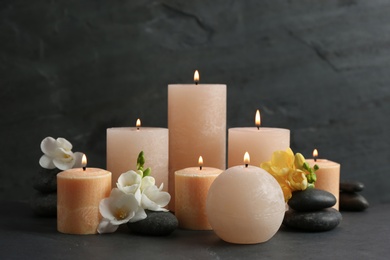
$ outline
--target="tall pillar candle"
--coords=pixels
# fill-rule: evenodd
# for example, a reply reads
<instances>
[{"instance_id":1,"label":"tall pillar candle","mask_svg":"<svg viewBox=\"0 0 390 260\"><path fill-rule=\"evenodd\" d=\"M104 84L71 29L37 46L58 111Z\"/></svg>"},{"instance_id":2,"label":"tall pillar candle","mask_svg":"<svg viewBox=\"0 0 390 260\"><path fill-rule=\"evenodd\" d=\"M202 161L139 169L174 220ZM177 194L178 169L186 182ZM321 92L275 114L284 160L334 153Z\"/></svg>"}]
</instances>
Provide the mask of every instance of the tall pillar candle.
<instances>
[{"instance_id":1,"label":"tall pillar candle","mask_svg":"<svg viewBox=\"0 0 390 260\"><path fill-rule=\"evenodd\" d=\"M242 164L242 154L249 152L252 164L259 167L262 162L269 161L272 157L273 152L280 150L286 150L290 145L290 130L281 128L260 127L260 114L256 112L256 116L255 120L258 127L250 127L230 128L228 131L228 168Z\"/></svg>"},{"instance_id":2,"label":"tall pillar candle","mask_svg":"<svg viewBox=\"0 0 390 260\"><path fill-rule=\"evenodd\" d=\"M168 191L168 129L164 128L140 127L121 127L117 128L107 128L107 169L112 172L113 179L112 184L114 188L119 177L123 173L136 168L136 164L139 153L143 150L146 158L145 164L145 168L150 167L152 170L151 175L155 178L158 188L162 182L164 186L164 191Z\"/></svg>"},{"instance_id":3,"label":"tall pillar candle","mask_svg":"<svg viewBox=\"0 0 390 260\"><path fill-rule=\"evenodd\" d=\"M111 172L102 169L94 168L87 168L84 170L81 168L75 168L60 172L57 176L57 228L59 232L70 234L96 234L101 217L99 210L99 202L110 195L111 187Z\"/></svg>"},{"instance_id":4,"label":"tall pillar candle","mask_svg":"<svg viewBox=\"0 0 390 260\"><path fill-rule=\"evenodd\" d=\"M331 193L336 197L337 201L333 208L339 210L339 196L340 174L340 164L326 159L306 159L306 160L312 168L316 164L320 167L316 172L317 179L315 183L315 188L327 191Z\"/></svg>"},{"instance_id":5,"label":"tall pillar candle","mask_svg":"<svg viewBox=\"0 0 390 260\"><path fill-rule=\"evenodd\" d=\"M214 168L225 169L226 165L226 85L218 84L173 84L168 86L168 117L169 139L169 192L172 198L169 208L174 211L175 193L174 174L178 170L193 166L193 159L201 155L207 161L209 166Z\"/></svg>"},{"instance_id":6,"label":"tall pillar candle","mask_svg":"<svg viewBox=\"0 0 390 260\"><path fill-rule=\"evenodd\" d=\"M178 220L180 228L195 230L210 230L212 229L208 221L206 211L206 201L209 188L214 181L223 170L210 167L189 167L175 172L175 191L176 195L175 200L175 214Z\"/></svg>"}]
</instances>

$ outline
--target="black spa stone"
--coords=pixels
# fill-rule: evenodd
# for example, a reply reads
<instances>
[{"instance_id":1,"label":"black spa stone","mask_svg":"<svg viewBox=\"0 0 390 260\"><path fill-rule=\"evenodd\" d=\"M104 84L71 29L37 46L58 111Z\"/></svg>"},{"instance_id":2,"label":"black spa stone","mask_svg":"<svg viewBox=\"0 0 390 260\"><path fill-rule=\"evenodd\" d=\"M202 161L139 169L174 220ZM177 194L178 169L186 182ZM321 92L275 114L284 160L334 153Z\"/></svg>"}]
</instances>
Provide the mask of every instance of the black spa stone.
<instances>
[{"instance_id":1,"label":"black spa stone","mask_svg":"<svg viewBox=\"0 0 390 260\"><path fill-rule=\"evenodd\" d=\"M369 204L367 200L361 195L357 193L342 192L340 193L339 202L339 206L340 210L345 211L362 211L366 210L369 206Z\"/></svg>"},{"instance_id":2,"label":"black spa stone","mask_svg":"<svg viewBox=\"0 0 390 260\"><path fill-rule=\"evenodd\" d=\"M283 222L284 225L290 228L299 230L303 231L316 232L328 231L333 229L339 225L342 219L342 216L340 212L332 208L329 208L318 211L310 212L301 212L290 209L291 210L286 211L285 216Z\"/></svg>"},{"instance_id":3,"label":"black spa stone","mask_svg":"<svg viewBox=\"0 0 390 260\"><path fill-rule=\"evenodd\" d=\"M297 191L293 192L292 197L288 202L288 205L293 209L299 211L315 211L334 206L337 200L333 194L323 190L317 189L310 189L310 188L303 191Z\"/></svg>"},{"instance_id":4,"label":"black spa stone","mask_svg":"<svg viewBox=\"0 0 390 260\"><path fill-rule=\"evenodd\" d=\"M153 211L146 210L147 218L143 220L137 222L131 223L127 223L128 229L132 232L136 234L154 236L165 236L171 234L178 226L178 221L176 217L170 212Z\"/></svg>"},{"instance_id":5,"label":"black spa stone","mask_svg":"<svg viewBox=\"0 0 390 260\"><path fill-rule=\"evenodd\" d=\"M52 193L48 193L44 194L45 193L36 192L33 196L30 201L30 205L33 212L36 216L45 217L56 217L57 215L57 194L56 192Z\"/></svg>"},{"instance_id":6,"label":"black spa stone","mask_svg":"<svg viewBox=\"0 0 390 260\"><path fill-rule=\"evenodd\" d=\"M62 170L56 169L58 168L52 169L48 169L40 168L39 173L34 176L33 181L33 188L43 193L48 193L55 192L57 189L57 180L56 178L57 174Z\"/></svg>"},{"instance_id":7,"label":"black spa stone","mask_svg":"<svg viewBox=\"0 0 390 260\"><path fill-rule=\"evenodd\" d=\"M364 188L364 184L362 182L356 181L344 181L340 182L340 191L347 192L359 192L363 190Z\"/></svg>"}]
</instances>

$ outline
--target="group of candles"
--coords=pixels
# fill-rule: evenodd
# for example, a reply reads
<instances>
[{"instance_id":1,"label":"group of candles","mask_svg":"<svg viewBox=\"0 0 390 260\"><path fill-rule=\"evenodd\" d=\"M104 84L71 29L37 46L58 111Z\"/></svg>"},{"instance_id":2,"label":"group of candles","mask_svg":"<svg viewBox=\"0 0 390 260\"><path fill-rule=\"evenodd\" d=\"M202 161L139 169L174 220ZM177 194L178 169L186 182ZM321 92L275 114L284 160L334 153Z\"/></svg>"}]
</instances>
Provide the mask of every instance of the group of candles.
<instances>
[{"instance_id":1,"label":"group of candles","mask_svg":"<svg viewBox=\"0 0 390 260\"><path fill-rule=\"evenodd\" d=\"M152 167L152 175L156 180L157 186L164 182L164 190L171 194L170 210L175 212L181 228L197 230L207 230L211 229L206 213L206 202L207 194L212 183L226 168L226 85L218 84L199 84L199 75L197 70L194 77L195 84L178 84L168 85L168 129L164 128L142 127L139 119L135 127L107 128L107 171L93 168L68 170L58 175L58 230L64 233L83 234L96 233L96 227L100 219L98 206L101 199L109 196L111 188L115 186L118 178L122 173L136 168L137 157L140 151L144 151L146 160L145 167ZM259 167L261 163L270 160L273 152L279 150L286 150L290 145L290 131L286 129L260 127L260 114L257 110L255 118L255 127L234 128L228 129L228 168L244 164L243 159L244 153L249 152L251 159L250 164ZM317 159L315 163L319 165L320 169L317 173L317 183L324 183L324 187L338 196L339 175L340 165L330 161ZM309 164L314 165L314 160L308 160Z\"/></svg>"}]
</instances>

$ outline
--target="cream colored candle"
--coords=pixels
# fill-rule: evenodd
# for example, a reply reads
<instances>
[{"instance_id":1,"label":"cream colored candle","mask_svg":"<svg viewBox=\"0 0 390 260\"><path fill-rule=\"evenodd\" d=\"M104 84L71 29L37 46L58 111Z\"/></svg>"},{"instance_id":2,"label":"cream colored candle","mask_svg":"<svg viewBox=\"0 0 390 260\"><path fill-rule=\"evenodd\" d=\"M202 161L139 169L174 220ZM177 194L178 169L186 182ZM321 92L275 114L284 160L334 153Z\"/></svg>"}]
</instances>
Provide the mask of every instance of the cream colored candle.
<instances>
[{"instance_id":1,"label":"cream colored candle","mask_svg":"<svg viewBox=\"0 0 390 260\"><path fill-rule=\"evenodd\" d=\"M190 167L175 172L175 187L176 193L175 202L175 214L178 220L180 228L195 230L210 230L212 229L208 221L206 213L206 200L209 188L215 179L223 170L210 167Z\"/></svg>"},{"instance_id":2,"label":"cream colored candle","mask_svg":"<svg viewBox=\"0 0 390 260\"><path fill-rule=\"evenodd\" d=\"M84 170L81 168L75 168L60 172L57 176L57 228L59 232L70 234L96 234L98 225L101 219L101 216L99 212L99 202L110 195L111 187L111 172L102 169L94 168L87 168Z\"/></svg>"},{"instance_id":3,"label":"cream colored candle","mask_svg":"<svg viewBox=\"0 0 390 260\"><path fill-rule=\"evenodd\" d=\"M151 175L155 178L158 188L162 182L164 186L164 191L168 191L168 129L164 128L140 127L121 127L117 128L107 128L107 169L112 172L113 179L111 184L115 188L117 180L122 173L136 169L136 164L138 156L141 151L144 151L146 161L145 164L145 168L150 167L152 170Z\"/></svg>"},{"instance_id":4,"label":"cream colored candle","mask_svg":"<svg viewBox=\"0 0 390 260\"><path fill-rule=\"evenodd\" d=\"M177 170L187 168L193 166L193 158L197 158L200 154L208 162L208 166L221 169L226 169L226 85L216 84L174 84L168 86L168 117L169 139L169 192L172 198L169 208L174 211L175 193L174 175Z\"/></svg>"},{"instance_id":5,"label":"cream colored candle","mask_svg":"<svg viewBox=\"0 0 390 260\"><path fill-rule=\"evenodd\" d=\"M277 128L260 127L260 114L256 112L256 116L255 120L258 127L252 127L230 128L228 131L228 167L230 167L242 164L242 155L247 151L251 156L251 161L252 165L259 166L263 162L269 161L272 157L273 152L280 150L286 150L290 145L290 130L287 129Z\"/></svg>"},{"instance_id":6,"label":"cream colored candle","mask_svg":"<svg viewBox=\"0 0 390 260\"><path fill-rule=\"evenodd\" d=\"M340 164L326 159L316 159L316 161L313 159L306 159L306 160L312 168L316 164L320 167L316 172L317 179L315 183L315 188L327 191L331 193L336 197L337 201L333 208L339 211L339 196L340 174ZM318 156L313 156L316 157Z\"/></svg>"},{"instance_id":7,"label":"cream colored candle","mask_svg":"<svg viewBox=\"0 0 390 260\"><path fill-rule=\"evenodd\" d=\"M228 169L218 176L211 186L207 198L206 207L208 219L215 233L223 240L231 243L244 244L252 244L265 242L273 236L281 226L285 210L285 204L282 190L274 177L264 170L258 167L247 165L240 165Z\"/></svg>"}]
</instances>

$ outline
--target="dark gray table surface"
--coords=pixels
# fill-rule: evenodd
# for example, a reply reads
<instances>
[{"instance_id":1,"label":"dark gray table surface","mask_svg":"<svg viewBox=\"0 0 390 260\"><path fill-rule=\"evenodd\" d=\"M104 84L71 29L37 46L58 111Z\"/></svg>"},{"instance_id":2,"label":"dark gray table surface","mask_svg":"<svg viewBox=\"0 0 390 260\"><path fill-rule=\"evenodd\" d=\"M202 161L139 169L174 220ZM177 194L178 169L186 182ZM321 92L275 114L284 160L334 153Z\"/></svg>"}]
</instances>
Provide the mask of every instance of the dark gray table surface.
<instances>
[{"instance_id":1,"label":"dark gray table surface","mask_svg":"<svg viewBox=\"0 0 390 260\"><path fill-rule=\"evenodd\" d=\"M252 245L237 245L227 243L221 240L211 231L197 231L177 230L168 237L156 237L138 236L127 232L125 226L115 233L102 235L69 235L58 233L56 229L56 218L38 218L33 216L27 203L3 201L0 204L0 259L135 259L389 259L390 253L390 204L379 204L372 206L365 212L342 212L343 221L337 228L331 231L318 233L309 233L292 231L282 227L272 239L265 243Z\"/></svg>"}]
</instances>

